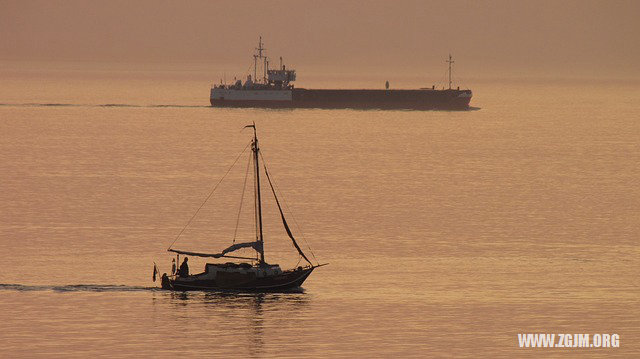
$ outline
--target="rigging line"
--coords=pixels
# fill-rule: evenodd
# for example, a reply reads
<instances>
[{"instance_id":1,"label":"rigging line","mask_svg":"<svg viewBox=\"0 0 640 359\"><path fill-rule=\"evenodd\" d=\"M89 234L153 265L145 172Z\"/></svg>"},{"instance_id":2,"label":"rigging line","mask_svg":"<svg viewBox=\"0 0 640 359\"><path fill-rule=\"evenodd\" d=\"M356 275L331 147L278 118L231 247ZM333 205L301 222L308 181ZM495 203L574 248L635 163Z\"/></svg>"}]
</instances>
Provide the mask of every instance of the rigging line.
<instances>
[{"instance_id":1,"label":"rigging line","mask_svg":"<svg viewBox=\"0 0 640 359\"><path fill-rule=\"evenodd\" d=\"M445 71L442 75L438 83L438 86L439 88L441 84L444 90L447 86L448 82L448 70L445 70Z\"/></svg>"},{"instance_id":2,"label":"rigging line","mask_svg":"<svg viewBox=\"0 0 640 359\"><path fill-rule=\"evenodd\" d=\"M265 173L274 196L275 201L281 216L282 223L287 234L292 241L293 245L301 256L310 264L308 265L313 265L313 264L304 253L297 243L286 221L283 210L280 204L274 187L266 167L264 167Z\"/></svg>"},{"instance_id":3,"label":"rigging line","mask_svg":"<svg viewBox=\"0 0 640 359\"><path fill-rule=\"evenodd\" d=\"M307 248L316 262L319 263L312 250L301 229L293 212L290 208L288 204L284 195L277 185L274 178L273 185L278 192L280 192L283 203L286 209L291 216L301 237L307 246ZM261 156L263 160L266 172L266 166L267 162L261 152Z\"/></svg>"},{"instance_id":4,"label":"rigging line","mask_svg":"<svg viewBox=\"0 0 640 359\"><path fill-rule=\"evenodd\" d=\"M249 170L251 163L252 156L249 156L249 160L248 160L246 169L241 198L236 223L233 240L233 243L235 243L237 236L242 207L243 207L243 202L245 194L248 175Z\"/></svg>"},{"instance_id":5,"label":"rigging line","mask_svg":"<svg viewBox=\"0 0 640 359\"><path fill-rule=\"evenodd\" d=\"M280 194L283 201L284 206L291 216L296 226L301 237L305 243L314 260L319 263L313 252L300 227L292 211L288 205L286 199L275 182L273 179L273 185L277 190ZM267 162L263 155L261 150L260 155L263 161L263 166L264 164L266 172L266 168Z\"/></svg>"},{"instance_id":6,"label":"rigging line","mask_svg":"<svg viewBox=\"0 0 640 359\"><path fill-rule=\"evenodd\" d=\"M200 206L179 233L168 248L168 251L173 246L193 220L215 191L230 171L235 165L238 160L246 150L249 146L249 142L242 151L236 158L223 176L216 184L205 199Z\"/></svg>"}]
</instances>

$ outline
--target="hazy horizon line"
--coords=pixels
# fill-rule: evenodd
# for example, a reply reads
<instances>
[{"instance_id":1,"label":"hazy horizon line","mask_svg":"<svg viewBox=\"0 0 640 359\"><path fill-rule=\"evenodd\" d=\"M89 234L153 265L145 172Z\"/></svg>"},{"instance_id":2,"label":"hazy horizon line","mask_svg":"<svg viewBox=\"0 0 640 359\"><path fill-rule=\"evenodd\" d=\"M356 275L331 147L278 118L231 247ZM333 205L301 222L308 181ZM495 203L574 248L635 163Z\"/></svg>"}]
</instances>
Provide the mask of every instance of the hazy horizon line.
<instances>
[{"instance_id":1,"label":"hazy horizon line","mask_svg":"<svg viewBox=\"0 0 640 359\"><path fill-rule=\"evenodd\" d=\"M176 61L172 62L158 61L106 61L84 60L14 60L0 59L2 66L1 72L26 71L61 72L116 72L161 72L208 73L208 81L217 83L221 79L226 76L228 83L233 77L240 78L247 75L248 71L240 71L238 64L218 64L195 61ZM530 71L514 68L496 70L492 69L486 70L481 74L475 73L471 74L469 70L455 70L455 78L462 79L466 82L506 81L519 82L533 82L537 81L548 82L566 81L579 82L598 82L635 83L640 82L640 76L622 76L618 74L587 73L555 73L540 70ZM313 64L302 67L305 72L298 71L299 82L304 81L305 77L317 78L327 72L329 78L348 76L363 79L379 79L392 77L398 80L407 80L413 78L420 78L424 79L433 75L438 78L447 73L444 66L437 71L432 69L423 69L417 75L413 67L390 71L385 67L375 65L355 67L343 67L336 69L324 64ZM46 68L38 68L46 63Z\"/></svg>"}]
</instances>

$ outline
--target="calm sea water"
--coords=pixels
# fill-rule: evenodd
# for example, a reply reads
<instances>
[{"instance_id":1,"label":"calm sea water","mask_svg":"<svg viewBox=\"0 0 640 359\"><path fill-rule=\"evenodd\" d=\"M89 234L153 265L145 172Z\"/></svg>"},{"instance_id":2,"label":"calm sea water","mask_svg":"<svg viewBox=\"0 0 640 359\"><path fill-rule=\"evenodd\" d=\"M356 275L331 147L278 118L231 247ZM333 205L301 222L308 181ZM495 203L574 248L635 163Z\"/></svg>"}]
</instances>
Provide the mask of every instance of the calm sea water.
<instances>
[{"instance_id":1,"label":"calm sea water","mask_svg":"<svg viewBox=\"0 0 640 359\"><path fill-rule=\"evenodd\" d=\"M476 81L472 85L475 110L462 112L218 109L208 107L208 78L202 74L176 71L77 71L41 68L3 70L0 99L0 249L3 264L0 273L0 347L3 357L418 357L517 357L553 355L633 357L640 355L640 88L638 83ZM305 284L302 294L174 293L157 289L151 278L153 262L167 272L173 257L165 251L252 135L241 128L255 120L264 154L295 222L294 233L306 241L319 261L330 265L317 269ZM230 244L246 161L241 159L238 172L230 172L228 188L223 185L174 247L219 250ZM519 349L517 333L619 333L620 349ZM291 267L298 260L272 209L266 215L268 261ZM190 257L192 271L199 271L206 261Z\"/></svg>"}]
</instances>

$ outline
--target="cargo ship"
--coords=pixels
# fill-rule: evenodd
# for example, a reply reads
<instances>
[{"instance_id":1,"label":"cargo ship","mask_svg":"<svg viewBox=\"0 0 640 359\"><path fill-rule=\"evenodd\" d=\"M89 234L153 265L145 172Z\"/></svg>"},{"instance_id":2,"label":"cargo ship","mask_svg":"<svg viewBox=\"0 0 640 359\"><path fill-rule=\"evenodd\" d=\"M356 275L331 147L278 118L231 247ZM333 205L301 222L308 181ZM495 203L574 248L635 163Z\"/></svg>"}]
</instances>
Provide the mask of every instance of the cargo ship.
<instances>
[{"instance_id":1,"label":"cargo ship","mask_svg":"<svg viewBox=\"0 0 640 359\"><path fill-rule=\"evenodd\" d=\"M450 54L447 61L449 68L449 84L448 88L437 89L433 86L429 88L411 89L390 89L388 80L384 89L315 89L295 88L293 83L296 79L296 71L285 67L281 57L278 69L270 69L261 37L253 57L253 76L249 74L244 82L237 80L232 84L228 85L223 83L212 87L210 93L210 104L215 107L291 108L348 109L394 109L417 110L467 110L472 96L472 91L468 89L452 88L451 73L453 61ZM258 78L258 67L261 67L261 79Z\"/></svg>"}]
</instances>

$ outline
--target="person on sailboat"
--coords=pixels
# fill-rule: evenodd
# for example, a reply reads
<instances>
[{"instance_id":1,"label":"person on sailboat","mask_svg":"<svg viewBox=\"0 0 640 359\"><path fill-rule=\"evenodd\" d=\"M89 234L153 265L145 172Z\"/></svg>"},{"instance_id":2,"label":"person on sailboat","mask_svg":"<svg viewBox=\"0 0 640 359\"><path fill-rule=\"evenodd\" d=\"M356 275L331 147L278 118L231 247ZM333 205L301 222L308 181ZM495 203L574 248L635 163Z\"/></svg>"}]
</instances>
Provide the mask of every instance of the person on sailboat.
<instances>
[{"instance_id":1,"label":"person on sailboat","mask_svg":"<svg viewBox=\"0 0 640 359\"><path fill-rule=\"evenodd\" d=\"M185 257L183 262L180 266L178 274L181 277L185 277L189 276L189 274L188 259L189 258Z\"/></svg>"},{"instance_id":2,"label":"person on sailboat","mask_svg":"<svg viewBox=\"0 0 640 359\"><path fill-rule=\"evenodd\" d=\"M176 264L175 259L172 259L172 264L171 275L174 275L176 272Z\"/></svg>"}]
</instances>

